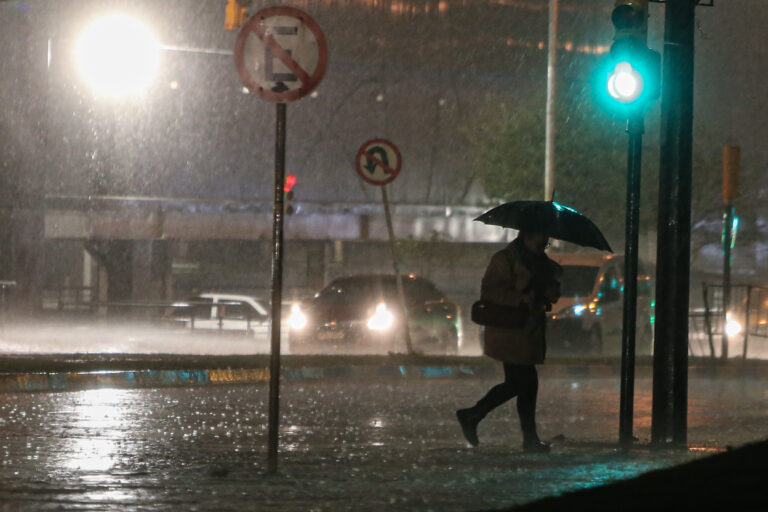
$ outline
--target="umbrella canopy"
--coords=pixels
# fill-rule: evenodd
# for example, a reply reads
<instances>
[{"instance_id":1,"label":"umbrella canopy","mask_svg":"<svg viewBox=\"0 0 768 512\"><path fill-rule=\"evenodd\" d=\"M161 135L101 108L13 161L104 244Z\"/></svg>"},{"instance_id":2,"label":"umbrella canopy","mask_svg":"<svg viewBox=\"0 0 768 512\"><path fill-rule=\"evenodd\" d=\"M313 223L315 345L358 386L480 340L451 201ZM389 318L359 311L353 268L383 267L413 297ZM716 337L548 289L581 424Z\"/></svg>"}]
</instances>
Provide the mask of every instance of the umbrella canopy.
<instances>
[{"instance_id":1,"label":"umbrella canopy","mask_svg":"<svg viewBox=\"0 0 768 512\"><path fill-rule=\"evenodd\" d=\"M552 201L513 201L498 206L482 214L474 220L488 224L520 230L537 232L553 238L583 246L613 252L610 246L599 229L590 219L571 207Z\"/></svg>"}]
</instances>

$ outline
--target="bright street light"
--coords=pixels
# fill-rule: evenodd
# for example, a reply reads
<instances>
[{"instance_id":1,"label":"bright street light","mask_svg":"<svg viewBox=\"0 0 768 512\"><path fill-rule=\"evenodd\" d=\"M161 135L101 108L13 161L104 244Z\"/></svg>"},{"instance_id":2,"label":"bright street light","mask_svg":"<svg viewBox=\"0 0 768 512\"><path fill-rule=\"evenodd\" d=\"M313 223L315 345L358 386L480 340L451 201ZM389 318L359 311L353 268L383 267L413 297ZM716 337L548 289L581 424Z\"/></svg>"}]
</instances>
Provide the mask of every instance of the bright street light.
<instances>
[{"instance_id":1,"label":"bright street light","mask_svg":"<svg viewBox=\"0 0 768 512\"><path fill-rule=\"evenodd\" d=\"M732 318L731 312L726 313L726 324L725 329L727 337L733 337L741 333L743 328L740 322Z\"/></svg>"},{"instance_id":2,"label":"bright street light","mask_svg":"<svg viewBox=\"0 0 768 512\"><path fill-rule=\"evenodd\" d=\"M76 49L76 56L79 69L86 81L97 93L107 96L123 96L141 93L154 77L159 61L159 44L150 30L142 23L135 19L120 15L114 15L98 20L89 25L80 37Z\"/></svg>"}]
</instances>

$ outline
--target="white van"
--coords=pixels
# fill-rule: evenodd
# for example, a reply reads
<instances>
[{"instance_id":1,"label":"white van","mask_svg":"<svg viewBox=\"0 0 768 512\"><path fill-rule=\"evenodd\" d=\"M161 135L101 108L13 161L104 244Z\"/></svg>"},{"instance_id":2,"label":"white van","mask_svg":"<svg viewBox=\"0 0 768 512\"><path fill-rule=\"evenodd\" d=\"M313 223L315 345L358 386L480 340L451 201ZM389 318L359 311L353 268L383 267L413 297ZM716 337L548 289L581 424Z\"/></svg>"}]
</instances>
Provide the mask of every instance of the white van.
<instances>
[{"instance_id":1,"label":"white van","mask_svg":"<svg viewBox=\"0 0 768 512\"><path fill-rule=\"evenodd\" d=\"M624 255L611 255L580 253L556 253L549 256L562 266L564 271L561 280L561 299L552 306L547 329L547 344L549 352L565 354L586 353L609 355L620 355L623 320L623 291ZM652 280L643 264L638 263L636 354L649 354L651 350L654 318L654 303L652 295Z\"/></svg>"}]
</instances>

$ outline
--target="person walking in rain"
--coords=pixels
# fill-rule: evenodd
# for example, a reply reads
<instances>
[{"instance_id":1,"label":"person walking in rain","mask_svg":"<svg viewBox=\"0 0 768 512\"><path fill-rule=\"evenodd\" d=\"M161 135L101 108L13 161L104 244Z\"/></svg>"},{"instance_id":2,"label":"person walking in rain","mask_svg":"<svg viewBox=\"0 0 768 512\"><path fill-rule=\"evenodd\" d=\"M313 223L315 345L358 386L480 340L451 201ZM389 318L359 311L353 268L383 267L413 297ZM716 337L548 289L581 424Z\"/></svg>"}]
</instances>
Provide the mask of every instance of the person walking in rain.
<instances>
[{"instance_id":1,"label":"person walking in rain","mask_svg":"<svg viewBox=\"0 0 768 512\"><path fill-rule=\"evenodd\" d=\"M550 445L541 441L537 433L535 416L538 386L538 377L535 365L543 362L545 358L545 324L546 312L560 296L559 280L563 269L546 255L545 250L548 246L548 236L530 231L520 231L518 237L506 247L493 255L482 280L481 291L481 300L500 305L528 308L522 325L510 328L486 326L483 335L483 348L485 354L503 363L504 381L491 389L472 407L457 410L456 414L466 440L473 446L479 445L477 429L479 423L489 412L517 396L517 408L523 436L523 450L527 452L549 452Z\"/></svg>"}]
</instances>

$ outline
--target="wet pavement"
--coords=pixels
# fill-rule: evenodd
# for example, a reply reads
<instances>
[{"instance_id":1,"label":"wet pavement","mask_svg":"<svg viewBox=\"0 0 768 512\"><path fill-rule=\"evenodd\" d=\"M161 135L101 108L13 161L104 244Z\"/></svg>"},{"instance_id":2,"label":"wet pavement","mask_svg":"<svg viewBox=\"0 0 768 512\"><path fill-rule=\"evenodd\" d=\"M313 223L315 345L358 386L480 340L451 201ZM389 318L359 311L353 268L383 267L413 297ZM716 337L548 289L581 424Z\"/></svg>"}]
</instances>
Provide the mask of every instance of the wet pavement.
<instances>
[{"instance_id":1,"label":"wet pavement","mask_svg":"<svg viewBox=\"0 0 768 512\"><path fill-rule=\"evenodd\" d=\"M481 447L470 449L462 439L453 410L474 403L498 378L311 380L283 382L282 391L281 447L279 475L265 475L268 385L262 383L155 389L105 389L52 393L4 393L0 407L0 510L390 510L447 511L495 509L630 477L657 468L666 467L768 437L768 377L692 377L689 387L689 450L649 451L651 380L642 371L636 386L636 434L641 440L636 448L626 453L615 445L618 429L618 381L615 377L571 376L542 372L538 421L541 437L556 439L551 455L524 454L513 402L492 413L480 426Z\"/></svg>"}]
</instances>

